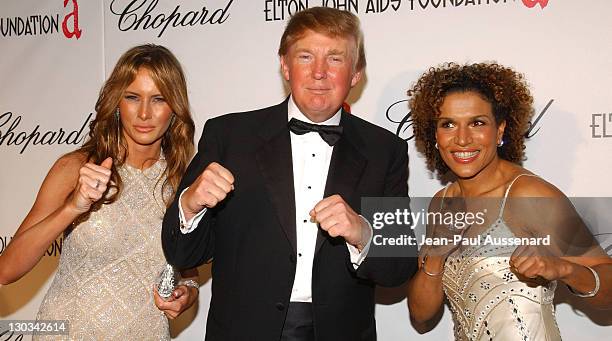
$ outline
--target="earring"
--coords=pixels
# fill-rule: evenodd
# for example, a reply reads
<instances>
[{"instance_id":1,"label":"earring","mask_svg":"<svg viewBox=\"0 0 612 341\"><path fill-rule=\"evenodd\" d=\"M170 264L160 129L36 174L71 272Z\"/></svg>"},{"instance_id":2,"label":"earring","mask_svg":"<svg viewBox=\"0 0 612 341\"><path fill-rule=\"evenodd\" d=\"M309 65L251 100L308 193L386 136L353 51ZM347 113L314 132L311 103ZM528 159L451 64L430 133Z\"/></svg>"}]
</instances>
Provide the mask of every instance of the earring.
<instances>
[{"instance_id":1,"label":"earring","mask_svg":"<svg viewBox=\"0 0 612 341\"><path fill-rule=\"evenodd\" d=\"M439 149L438 147L438 144L436 141L435 146L436 147L434 148Z\"/></svg>"},{"instance_id":2,"label":"earring","mask_svg":"<svg viewBox=\"0 0 612 341\"><path fill-rule=\"evenodd\" d=\"M502 139L497 145L498 148L503 146L504 145L504 141Z\"/></svg>"},{"instance_id":3,"label":"earring","mask_svg":"<svg viewBox=\"0 0 612 341\"><path fill-rule=\"evenodd\" d=\"M174 122L176 117L176 114L174 113L172 113L170 124L171 127Z\"/></svg>"},{"instance_id":4,"label":"earring","mask_svg":"<svg viewBox=\"0 0 612 341\"><path fill-rule=\"evenodd\" d=\"M118 106L115 112L115 114L117 130L117 149L119 152L121 144L120 142L121 136L120 111Z\"/></svg>"}]
</instances>

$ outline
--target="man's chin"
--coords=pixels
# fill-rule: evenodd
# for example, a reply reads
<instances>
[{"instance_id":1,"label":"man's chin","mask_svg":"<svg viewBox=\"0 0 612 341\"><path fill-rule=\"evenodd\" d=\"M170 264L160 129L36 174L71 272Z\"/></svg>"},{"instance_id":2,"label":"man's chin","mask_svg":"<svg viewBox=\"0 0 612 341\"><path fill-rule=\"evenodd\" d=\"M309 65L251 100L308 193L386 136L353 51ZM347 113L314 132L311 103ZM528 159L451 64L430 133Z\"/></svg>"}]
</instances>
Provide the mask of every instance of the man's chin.
<instances>
[{"instance_id":1,"label":"man's chin","mask_svg":"<svg viewBox=\"0 0 612 341\"><path fill-rule=\"evenodd\" d=\"M330 109L325 109L323 110L306 110L308 111L303 113L307 118L316 123L320 123L325 121L331 118L338 110L337 108L336 110Z\"/></svg>"}]
</instances>

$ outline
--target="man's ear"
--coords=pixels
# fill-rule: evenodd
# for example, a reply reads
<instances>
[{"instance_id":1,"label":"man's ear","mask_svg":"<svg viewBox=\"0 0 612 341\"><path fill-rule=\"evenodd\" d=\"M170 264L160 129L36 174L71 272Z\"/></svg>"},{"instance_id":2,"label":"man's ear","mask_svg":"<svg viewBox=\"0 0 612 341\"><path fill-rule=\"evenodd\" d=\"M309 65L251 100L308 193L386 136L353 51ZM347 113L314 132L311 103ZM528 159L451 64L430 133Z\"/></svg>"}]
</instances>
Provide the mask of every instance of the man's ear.
<instances>
[{"instance_id":1,"label":"man's ear","mask_svg":"<svg viewBox=\"0 0 612 341\"><path fill-rule=\"evenodd\" d=\"M364 70L360 70L356 72L355 72L352 77L351 82L351 88L358 84L362 77L363 71Z\"/></svg>"},{"instance_id":2,"label":"man's ear","mask_svg":"<svg viewBox=\"0 0 612 341\"><path fill-rule=\"evenodd\" d=\"M289 81L289 67L286 61L286 55L284 55L280 57L281 71L285 80L288 81Z\"/></svg>"}]
</instances>

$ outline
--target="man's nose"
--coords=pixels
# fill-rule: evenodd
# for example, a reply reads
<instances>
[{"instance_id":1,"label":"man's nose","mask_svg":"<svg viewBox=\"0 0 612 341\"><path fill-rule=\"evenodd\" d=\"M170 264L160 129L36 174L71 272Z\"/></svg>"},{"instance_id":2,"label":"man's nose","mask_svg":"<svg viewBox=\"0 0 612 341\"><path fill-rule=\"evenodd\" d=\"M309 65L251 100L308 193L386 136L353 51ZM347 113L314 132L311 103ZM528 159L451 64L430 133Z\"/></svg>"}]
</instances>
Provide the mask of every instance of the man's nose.
<instances>
[{"instance_id":1,"label":"man's nose","mask_svg":"<svg viewBox=\"0 0 612 341\"><path fill-rule=\"evenodd\" d=\"M327 77L327 73L328 69L327 64L324 60L319 59L314 62L313 67L313 78L317 79L317 80L321 79L325 79Z\"/></svg>"}]
</instances>

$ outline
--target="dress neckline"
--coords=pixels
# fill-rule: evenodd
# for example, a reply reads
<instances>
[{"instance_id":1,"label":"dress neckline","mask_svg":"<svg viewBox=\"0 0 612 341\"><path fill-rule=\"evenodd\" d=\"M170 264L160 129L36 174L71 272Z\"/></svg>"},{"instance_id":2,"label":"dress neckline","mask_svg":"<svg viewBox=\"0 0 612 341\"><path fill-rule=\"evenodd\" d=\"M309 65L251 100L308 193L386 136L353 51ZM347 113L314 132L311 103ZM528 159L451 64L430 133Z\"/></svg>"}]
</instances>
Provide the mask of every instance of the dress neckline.
<instances>
[{"instance_id":1,"label":"dress neckline","mask_svg":"<svg viewBox=\"0 0 612 341\"><path fill-rule=\"evenodd\" d=\"M144 169L137 168L125 162L123 164L121 167L134 174L140 174L147 177L151 177L152 176L156 178L158 177L165 166L166 162L165 158L162 153L159 159L155 161L152 165Z\"/></svg>"},{"instance_id":2,"label":"dress neckline","mask_svg":"<svg viewBox=\"0 0 612 341\"><path fill-rule=\"evenodd\" d=\"M500 207L498 216L495 220L493 224L497 222L503 222L503 214L509 193L513 185L521 176L525 176L538 177L537 175L533 174L525 173L521 173L514 177L506 189ZM441 209L449 187L454 183L450 183L444 187L442 198L440 205Z\"/></svg>"}]
</instances>

